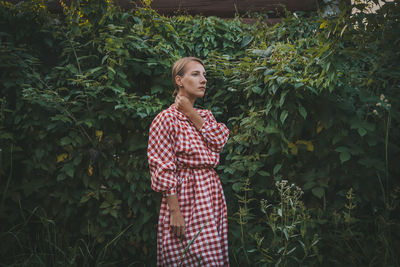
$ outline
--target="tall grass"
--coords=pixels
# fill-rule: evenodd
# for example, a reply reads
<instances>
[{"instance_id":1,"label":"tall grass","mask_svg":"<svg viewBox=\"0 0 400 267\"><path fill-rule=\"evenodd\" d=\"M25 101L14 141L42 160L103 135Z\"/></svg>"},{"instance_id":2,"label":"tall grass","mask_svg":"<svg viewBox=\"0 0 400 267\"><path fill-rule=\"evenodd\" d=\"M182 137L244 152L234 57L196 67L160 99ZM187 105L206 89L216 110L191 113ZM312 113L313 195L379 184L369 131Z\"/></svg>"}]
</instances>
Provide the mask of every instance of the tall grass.
<instances>
[{"instance_id":1,"label":"tall grass","mask_svg":"<svg viewBox=\"0 0 400 267\"><path fill-rule=\"evenodd\" d=\"M132 227L132 224L127 227L117 234L112 240L101 246L99 246L98 242L86 235L86 239L80 238L76 240L71 240L69 232L67 236L63 235L63 227L57 224L54 220L47 218L43 209L37 207L30 211L23 210L21 206L21 223L2 230L0 234L0 240L2 241L0 245L0 266L6 266L10 267L17 266L107 266L143 266L142 262L132 260L128 262L126 260L114 261L109 260L109 255L122 236Z\"/></svg>"}]
</instances>

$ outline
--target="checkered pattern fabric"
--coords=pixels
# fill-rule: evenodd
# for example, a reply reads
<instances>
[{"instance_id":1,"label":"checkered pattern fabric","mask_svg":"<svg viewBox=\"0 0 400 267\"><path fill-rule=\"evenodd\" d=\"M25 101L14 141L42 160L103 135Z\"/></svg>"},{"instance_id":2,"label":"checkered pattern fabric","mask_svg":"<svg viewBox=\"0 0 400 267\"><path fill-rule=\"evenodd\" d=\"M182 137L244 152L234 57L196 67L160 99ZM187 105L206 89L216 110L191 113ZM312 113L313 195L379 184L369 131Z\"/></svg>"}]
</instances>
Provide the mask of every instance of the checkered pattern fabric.
<instances>
[{"instance_id":1,"label":"checkered pattern fabric","mask_svg":"<svg viewBox=\"0 0 400 267\"><path fill-rule=\"evenodd\" d=\"M228 139L229 135L229 130L223 123L217 123L211 112L207 110L196 109L205 122L200 130L196 129L186 116L172 105L157 115L150 127L148 150L148 158L151 176L151 185L154 191L163 192L158 225L157 258L157 266L229 266L228 247L227 209L222 186L217 173L214 169L219 164L219 155ZM170 216L165 196L177 194L180 209L185 221L186 235L184 239L176 238L170 228L169 220ZM194 241L185 254L185 250L194 238Z\"/></svg>"}]
</instances>

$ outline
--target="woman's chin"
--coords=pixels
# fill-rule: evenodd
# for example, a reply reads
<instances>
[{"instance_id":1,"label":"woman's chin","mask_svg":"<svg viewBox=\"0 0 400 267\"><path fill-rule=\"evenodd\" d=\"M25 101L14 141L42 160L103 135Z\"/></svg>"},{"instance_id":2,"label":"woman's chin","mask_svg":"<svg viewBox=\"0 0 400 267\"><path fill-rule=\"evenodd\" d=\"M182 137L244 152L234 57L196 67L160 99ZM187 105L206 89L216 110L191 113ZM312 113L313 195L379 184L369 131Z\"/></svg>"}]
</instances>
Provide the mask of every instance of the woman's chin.
<instances>
[{"instance_id":1,"label":"woman's chin","mask_svg":"<svg viewBox=\"0 0 400 267\"><path fill-rule=\"evenodd\" d=\"M188 96L188 98L193 99L203 98L205 96L205 92L197 92L193 94L190 94L190 96Z\"/></svg>"}]
</instances>

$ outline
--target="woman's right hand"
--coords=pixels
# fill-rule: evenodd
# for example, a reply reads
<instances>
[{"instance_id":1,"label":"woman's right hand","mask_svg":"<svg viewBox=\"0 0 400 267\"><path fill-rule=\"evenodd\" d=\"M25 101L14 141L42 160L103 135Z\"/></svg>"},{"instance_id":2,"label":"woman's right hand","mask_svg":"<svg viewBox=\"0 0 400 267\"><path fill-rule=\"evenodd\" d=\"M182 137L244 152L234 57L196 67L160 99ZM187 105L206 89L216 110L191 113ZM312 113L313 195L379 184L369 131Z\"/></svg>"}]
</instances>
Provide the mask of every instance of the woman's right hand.
<instances>
[{"instance_id":1,"label":"woman's right hand","mask_svg":"<svg viewBox=\"0 0 400 267\"><path fill-rule=\"evenodd\" d=\"M184 218L181 212L179 211L172 211L170 214L170 226L172 231L175 235L176 237L180 238L184 238L185 236L185 223Z\"/></svg>"}]
</instances>

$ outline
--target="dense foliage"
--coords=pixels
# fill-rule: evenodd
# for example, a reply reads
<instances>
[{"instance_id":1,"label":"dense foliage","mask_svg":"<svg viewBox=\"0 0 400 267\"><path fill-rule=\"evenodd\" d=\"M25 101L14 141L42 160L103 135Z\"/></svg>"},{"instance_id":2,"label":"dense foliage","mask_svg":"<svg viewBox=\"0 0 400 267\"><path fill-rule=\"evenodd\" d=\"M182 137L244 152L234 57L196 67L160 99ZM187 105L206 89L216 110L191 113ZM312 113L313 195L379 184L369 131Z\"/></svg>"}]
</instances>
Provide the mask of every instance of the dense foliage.
<instances>
[{"instance_id":1,"label":"dense foliage","mask_svg":"<svg viewBox=\"0 0 400 267\"><path fill-rule=\"evenodd\" d=\"M400 1L387 2L375 15L366 13L362 4L354 6L359 12L350 17L347 9L338 17L322 18L316 14L289 13L283 22L272 27L259 21L252 25L242 24L239 18L229 21L211 17L178 16L169 18L161 16L148 7L124 12L109 1L72 1L71 7L63 4L64 15L50 14L42 0L34 0L15 5L0 1L0 67L1 95L0 104L1 264L7 266L133 266L154 265L156 228L160 195L151 191L146 154L148 129L154 116L172 103L172 87L169 75L172 63L181 56L197 56L205 59L208 76L208 96L196 104L200 107L211 109L218 120L226 123L232 134L221 156L220 174L229 208L230 256L233 266L281 265L286 266L342 265L397 266L400 262L396 249L400 246L400 220L399 216L400 174L397 164L400 160L399 104L400 50Z\"/></svg>"}]
</instances>

